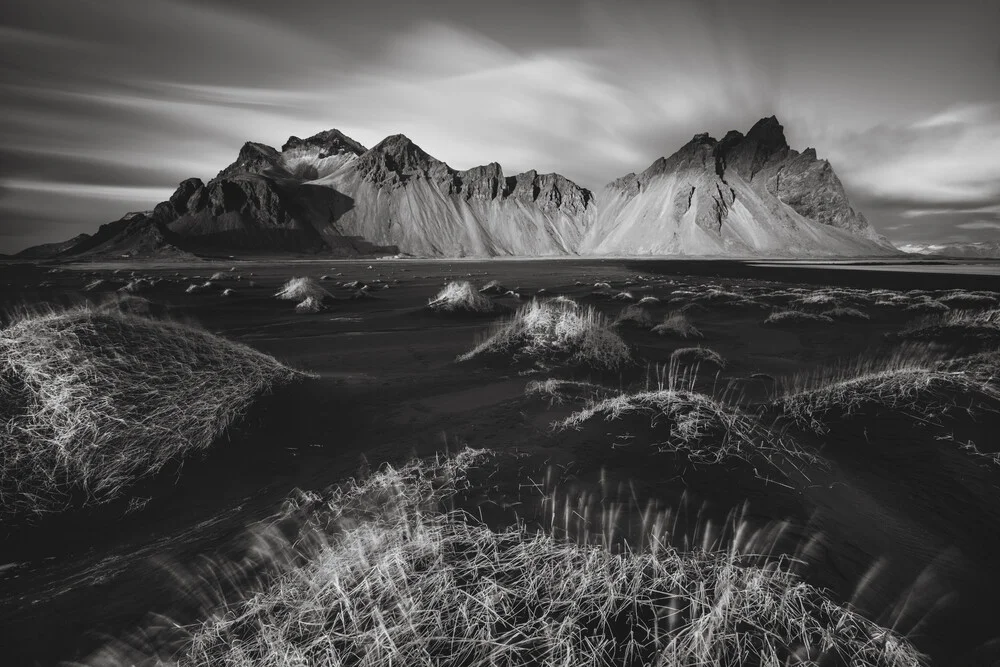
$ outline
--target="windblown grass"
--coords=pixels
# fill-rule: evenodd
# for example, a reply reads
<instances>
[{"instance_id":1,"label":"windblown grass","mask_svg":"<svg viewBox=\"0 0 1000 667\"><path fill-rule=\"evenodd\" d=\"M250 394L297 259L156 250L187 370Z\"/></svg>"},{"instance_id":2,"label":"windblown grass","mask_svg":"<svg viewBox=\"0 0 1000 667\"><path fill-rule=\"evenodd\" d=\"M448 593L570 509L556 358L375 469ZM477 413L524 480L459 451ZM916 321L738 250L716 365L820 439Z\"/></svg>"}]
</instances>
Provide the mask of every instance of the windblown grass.
<instances>
[{"instance_id":1,"label":"windblown grass","mask_svg":"<svg viewBox=\"0 0 1000 667\"><path fill-rule=\"evenodd\" d=\"M311 297L317 300L322 301L328 298L332 298L332 294L311 277L293 277L283 285L281 289L275 294L276 298L284 300L292 300L300 302Z\"/></svg>"},{"instance_id":2,"label":"windblown grass","mask_svg":"<svg viewBox=\"0 0 1000 667\"><path fill-rule=\"evenodd\" d=\"M605 398L615 392L606 387L588 382L551 378L543 381L530 381L525 388L525 396L540 396L546 398L550 404L562 404L568 402L578 402Z\"/></svg>"},{"instance_id":3,"label":"windblown grass","mask_svg":"<svg viewBox=\"0 0 1000 667\"><path fill-rule=\"evenodd\" d=\"M684 339L695 338L703 338L703 334L693 325L684 312L673 311L665 315L663 321L652 328L652 332L664 336L670 336Z\"/></svg>"},{"instance_id":4,"label":"windblown grass","mask_svg":"<svg viewBox=\"0 0 1000 667\"><path fill-rule=\"evenodd\" d=\"M493 300L481 293L468 281L449 282L436 296L428 302L428 308L437 312L493 313L498 309Z\"/></svg>"},{"instance_id":5,"label":"windblown grass","mask_svg":"<svg viewBox=\"0 0 1000 667\"><path fill-rule=\"evenodd\" d=\"M493 530L464 514L438 509L462 482L471 455L464 462L388 469L359 484L346 487L316 514L328 537L313 538L280 574L241 600L218 609L203 623L190 628L168 660L182 666L249 667L363 665L449 666L610 665L723 665L848 664L858 667L920 667L926 660L903 638L837 603L793 574L787 560L740 555L736 550L683 552L655 540L642 552L613 553L602 546L569 543L519 527ZM118 664L140 664L135 657L123 655Z\"/></svg>"},{"instance_id":6,"label":"windblown grass","mask_svg":"<svg viewBox=\"0 0 1000 667\"><path fill-rule=\"evenodd\" d=\"M295 312L302 314L317 313L326 309L321 299L318 299L313 296L309 296L295 306Z\"/></svg>"},{"instance_id":7,"label":"windblown grass","mask_svg":"<svg viewBox=\"0 0 1000 667\"><path fill-rule=\"evenodd\" d=\"M723 370L726 366L726 361L720 354L708 348L699 346L695 347L678 348L671 353L671 361L688 366L699 366L703 364L707 364L715 366Z\"/></svg>"},{"instance_id":8,"label":"windblown grass","mask_svg":"<svg viewBox=\"0 0 1000 667\"><path fill-rule=\"evenodd\" d=\"M774 311L764 320L763 324L767 326L783 328L791 328L832 324L833 320L829 316L797 310Z\"/></svg>"},{"instance_id":9,"label":"windblown grass","mask_svg":"<svg viewBox=\"0 0 1000 667\"><path fill-rule=\"evenodd\" d=\"M858 309L851 307L836 307L822 312L822 316L827 317L833 320L870 320L870 316L866 313Z\"/></svg>"},{"instance_id":10,"label":"windblown grass","mask_svg":"<svg viewBox=\"0 0 1000 667\"><path fill-rule=\"evenodd\" d=\"M262 393L293 378L295 373L269 356L195 328L170 321L152 319L117 309L86 307L24 315L0 332L0 400L5 426L0 432L0 515L26 515L57 511L73 505L98 503L117 498L133 481L154 475L168 462L208 446Z\"/></svg>"},{"instance_id":11,"label":"windblown grass","mask_svg":"<svg viewBox=\"0 0 1000 667\"><path fill-rule=\"evenodd\" d=\"M954 310L938 315L925 316L910 323L893 337L903 340L979 345L979 346L1000 344L1000 308L990 310Z\"/></svg>"},{"instance_id":12,"label":"windblown grass","mask_svg":"<svg viewBox=\"0 0 1000 667\"><path fill-rule=\"evenodd\" d=\"M657 323L647 310L641 306L634 304L624 307L616 318L614 323L616 326L627 325L635 326L646 329L650 329Z\"/></svg>"},{"instance_id":13,"label":"windblown grass","mask_svg":"<svg viewBox=\"0 0 1000 667\"><path fill-rule=\"evenodd\" d=\"M972 396L991 401L1000 400L1000 391L990 384L990 379L953 366L932 349L925 346L912 345L902 347L890 356L873 359L860 359L834 367L795 376L778 382L779 389L777 403L784 415L800 426L822 433L829 431L829 415L845 416L869 409L889 409L910 414L921 420L931 419L952 409Z\"/></svg>"},{"instance_id":14,"label":"windblown grass","mask_svg":"<svg viewBox=\"0 0 1000 667\"><path fill-rule=\"evenodd\" d=\"M464 361L483 356L506 356L513 362L521 361L565 363L606 370L615 370L632 363L633 355L627 344L615 333L601 314L591 306L584 307L568 300L555 300L539 301L534 299L518 309L513 316L495 325L489 336L457 360Z\"/></svg>"}]
</instances>

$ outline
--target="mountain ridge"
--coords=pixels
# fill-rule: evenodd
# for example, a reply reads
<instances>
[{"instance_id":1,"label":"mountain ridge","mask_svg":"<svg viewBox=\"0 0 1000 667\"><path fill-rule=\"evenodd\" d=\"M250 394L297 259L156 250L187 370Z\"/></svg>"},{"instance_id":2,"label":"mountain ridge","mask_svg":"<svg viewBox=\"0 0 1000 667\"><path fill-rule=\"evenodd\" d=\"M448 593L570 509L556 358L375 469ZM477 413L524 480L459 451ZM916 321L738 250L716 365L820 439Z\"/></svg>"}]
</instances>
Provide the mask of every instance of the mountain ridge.
<instances>
[{"instance_id":1,"label":"mountain ridge","mask_svg":"<svg viewBox=\"0 0 1000 667\"><path fill-rule=\"evenodd\" d=\"M616 178L596 193L557 173L539 174L535 169L508 176L496 161L459 171L429 154L403 134L390 135L369 149L334 128L303 139L292 135L279 149L248 140L234 161L206 183L196 177L183 180L169 199L148 212L132 214L66 242L26 249L22 256L132 255L141 256L176 253L283 252L344 256L399 254L436 257L495 256L626 255L888 254L896 251L851 205L832 167L810 148L800 153L789 147L776 117L760 119L745 135L734 130L718 140L702 132L669 156L658 158L643 171Z\"/></svg>"}]
</instances>

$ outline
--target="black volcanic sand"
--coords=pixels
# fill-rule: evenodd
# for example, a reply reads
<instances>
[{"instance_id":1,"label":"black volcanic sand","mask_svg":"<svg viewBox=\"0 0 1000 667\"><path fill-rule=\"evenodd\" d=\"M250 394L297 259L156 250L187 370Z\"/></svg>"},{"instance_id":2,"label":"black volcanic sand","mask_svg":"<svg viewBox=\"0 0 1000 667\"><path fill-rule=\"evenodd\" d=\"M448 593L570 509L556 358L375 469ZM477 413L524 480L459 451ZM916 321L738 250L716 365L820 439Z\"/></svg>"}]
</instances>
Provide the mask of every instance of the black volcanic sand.
<instances>
[{"instance_id":1,"label":"black volcanic sand","mask_svg":"<svg viewBox=\"0 0 1000 667\"><path fill-rule=\"evenodd\" d=\"M468 446L497 450L497 466L465 501L469 510L496 524L520 520L560 532L571 539L594 539L600 523L553 526L537 488L555 489L597 517L609 508L622 507L614 539L637 541L637 517L646 506L671 511L673 541L688 546L724 542L733 513L764 531L786 521L773 549L801 557L801 574L884 624L895 624L939 664L987 665L1000 658L1000 570L1000 467L965 453L957 443L973 439L982 451L994 451L999 419L987 409L951 412L930 424L886 410L835 417L827 435L787 432L820 453L827 466L797 472L733 458L717 465L696 464L683 454L660 452L643 440L642 419L588 423L582 430L552 431L550 424L571 414L581 403L550 404L543 397L523 395L528 381L567 376L635 390L678 348L702 345L722 354L727 367L700 371L698 389L711 393L729 385L748 402L767 400L774 379L864 355L885 355L895 345L886 337L920 315L897 306L858 304L842 292L839 304L864 310L872 319L782 329L762 325L771 310L830 286L864 289L1000 289L996 277L836 269L750 266L739 262L600 260L455 262L411 260L336 262L218 260L192 264L1 265L4 307L109 298L132 274L163 280L139 296L167 313L263 351L318 376L261 401L212 451L139 485L119 503L48 519L34 526L6 527L0 555L0 643L4 665L46 665L77 658L140 624L149 612L164 612L181 620L198 605L172 573L195 566L203 557L239 556L246 547L247 527L274 515L293 488L322 489L365 468ZM687 313L704 339L673 340L630 325L619 329L644 362L616 374L557 368L538 372L477 361L454 363L484 334L492 317L437 315L423 307L448 280L498 281L527 298L544 288L543 296L568 295L613 317L628 303L612 298L624 290L662 300L648 309L655 320L689 302ZM321 284L336 296L324 312L301 315L273 295L289 277L327 275ZM229 274L202 293L184 293L220 270ZM342 284L357 280L370 285L364 298ZM81 289L97 277L109 281L92 293ZM699 294L668 304L677 289ZM131 498L147 503L142 511L127 512ZM706 296L709 288L742 296ZM515 308L517 299L497 296L496 301ZM620 436L637 435L633 444L622 447ZM826 306L801 306L820 313Z\"/></svg>"}]
</instances>

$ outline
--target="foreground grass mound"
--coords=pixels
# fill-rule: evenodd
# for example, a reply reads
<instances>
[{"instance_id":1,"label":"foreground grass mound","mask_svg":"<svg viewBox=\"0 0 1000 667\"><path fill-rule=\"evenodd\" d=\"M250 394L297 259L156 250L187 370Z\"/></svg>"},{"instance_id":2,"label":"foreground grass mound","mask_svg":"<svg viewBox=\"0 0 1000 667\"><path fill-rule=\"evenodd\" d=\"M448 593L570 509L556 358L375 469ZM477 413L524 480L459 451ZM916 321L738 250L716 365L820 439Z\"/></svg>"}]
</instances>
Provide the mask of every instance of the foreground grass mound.
<instances>
[{"instance_id":1,"label":"foreground grass mound","mask_svg":"<svg viewBox=\"0 0 1000 667\"><path fill-rule=\"evenodd\" d=\"M833 319L826 315L797 310L774 311L764 320L763 325L769 327L788 328L812 327L833 324Z\"/></svg>"},{"instance_id":2,"label":"foreground grass mound","mask_svg":"<svg viewBox=\"0 0 1000 667\"><path fill-rule=\"evenodd\" d=\"M518 309L512 317L495 326L493 332L469 352L459 357L459 362L481 357L505 357L515 363L521 361L562 363L604 370L615 370L631 364L634 358L629 347L612 328L602 314L591 306L582 306L568 299L543 301L533 300Z\"/></svg>"},{"instance_id":3,"label":"foreground grass mound","mask_svg":"<svg viewBox=\"0 0 1000 667\"><path fill-rule=\"evenodd\" d=\"M337 495L322 513L339 526L334 537L309 541L303 556L251 595L214 611L206 621L192 628L168 663L193 666L366 665L448 666L611 665L729 665L844 664L859 667L918 667L926 662L905 639L835 602L791 573L784 560L741 555L735 550L685 553L655 539L647 551L614 553L603 547L563 542L519 528L493 530L463 514L434 509L463 476L461 465L391 468ZM117 664L141 664L135 657Z\"/></svg>"},{"instance_id":4,"label":"foreground grass mound","mask_svg":"<svg viewBox=\"0 0 1000 667\"><path fill-rule=\"evenodd\" d=\"M652 328L652 332L662 336L676 337L685 339L694 338L703 338L703 334L693 325L684 312L673 311L665 315L663 321Z\"/></svg>"},{"instance_id":5,"label":"foreground grass mound","mask_svg":"<svg viewBox=\"0 0 1000 667\"><path fill-rule=\"evenodd\" d=\"M487 296L481 293L468 281L449 282L433 299L429 300L427 308L437 312L454 313L492 313L498 311L498 306Z\"/></svg>"},{"instance_id":6,"label":"foreground grass mound","mask_svg":"<svg viewBox=\"0 0 1000 667\"><path fill-rule=\"evenodd\" d=\"M931 315L916 320L908 325L893 337L902 340L947 343L982 347L1000 345L1000 310L953 310L937 315Z\"/></svg>"},{"instance_id":7,"label":"foreground grass mound","mask_svg":"<svg viewBox=\"0 0 1000 667\"><path fill-rule=\"evenodd\" d=\"M262 393L297 374L267 355L187 325L108 308L79 307L67 310L25 315L0 332L0 410L5 426L0 432L0 517L30 515L112 500L136 480L154 475L168 462L195 450L205 449Z\"/></svg>"},{"instance_id":8,"label":"foreground grass mound","mask_svg":"<svg viewBox=\"0 0 1000 667\"><path fill-rule=\"evenodd\" d=\"M1000 401L1000 392L992 382L992 375L985 375L942 358L927 346L911 345L899 349L890 356L878 359L864 359L781 381L777 404L784 416L803 427L824 434L834 419L865 411L884 409L908 413L922 422L955 409L968 410L970 399L978 403Z\"/></svg>"}]
</instances>

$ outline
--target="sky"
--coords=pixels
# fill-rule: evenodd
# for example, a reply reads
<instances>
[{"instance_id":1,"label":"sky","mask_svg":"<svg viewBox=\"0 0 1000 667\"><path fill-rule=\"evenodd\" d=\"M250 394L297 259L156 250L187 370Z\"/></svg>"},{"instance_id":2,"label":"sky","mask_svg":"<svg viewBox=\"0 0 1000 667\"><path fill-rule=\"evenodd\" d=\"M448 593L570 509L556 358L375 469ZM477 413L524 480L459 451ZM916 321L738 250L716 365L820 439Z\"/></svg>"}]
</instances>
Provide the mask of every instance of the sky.
<instances>
[{"instance_id":1,"label":"sky","mask_svg":"<svg viewBox=\"0 0 1000 667\"><path fill-rule=\"evenodd\" d=\"M232 161L247 139L279 147L291 134L303 137L334 127L370 147L390 134L403 133L434 156L461 170L496 160L508 175L529 169L559 172L591 190L668 155L702 131L721 138L730 128L745 131L760 117L777 115L793 148L813 147L832 164L857 208L895 244L1000 240L1000 1L957 0L935 3L862 0L714 0L522 1L479 3L457 0L339 2L335 0L5 0L0 13L0 253L71 237L166 199L181 180L194 176L207 180Z\"/></svg>"}]
</instances>

